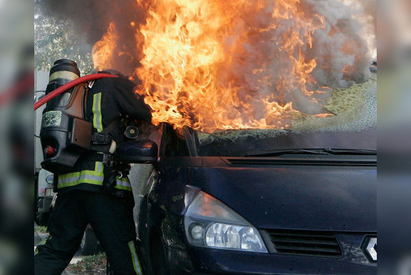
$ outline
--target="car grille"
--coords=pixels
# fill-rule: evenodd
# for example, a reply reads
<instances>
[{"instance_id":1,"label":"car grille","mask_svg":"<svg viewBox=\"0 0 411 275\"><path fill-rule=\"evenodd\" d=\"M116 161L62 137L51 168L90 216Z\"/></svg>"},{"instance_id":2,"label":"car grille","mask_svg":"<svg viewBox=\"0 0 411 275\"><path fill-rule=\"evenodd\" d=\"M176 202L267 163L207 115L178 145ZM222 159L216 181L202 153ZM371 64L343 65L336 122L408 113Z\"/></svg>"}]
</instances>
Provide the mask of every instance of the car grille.
<instances>
[{"instance_id":1,"label":"car grille","mask_svg":"<svg viewBox=\"0 0 411 275\"><path fill-rule=\"evenodd\" d=\"M267 232L274 247L274 253L294 254L318 256L334 257L338 257L342 256L342 252L338 242L333 232L309 231L281 230L268 230Z\"/></svg>"}]
</instances>

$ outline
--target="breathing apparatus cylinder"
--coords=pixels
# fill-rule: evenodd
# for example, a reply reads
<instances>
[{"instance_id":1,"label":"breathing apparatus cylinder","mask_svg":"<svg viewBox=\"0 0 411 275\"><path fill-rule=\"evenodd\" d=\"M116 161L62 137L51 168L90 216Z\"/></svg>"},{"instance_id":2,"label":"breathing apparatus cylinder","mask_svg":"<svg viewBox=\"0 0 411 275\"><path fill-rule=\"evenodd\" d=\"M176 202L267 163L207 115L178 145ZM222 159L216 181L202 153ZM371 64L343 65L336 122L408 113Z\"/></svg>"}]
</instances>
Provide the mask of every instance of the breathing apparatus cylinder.
<instances>
[{"instance_id":1,"label":"breathing apparatus cylinder","mask_svg":"<svg viewBox=\"0 0 411 275\"><path fill-rule=\"evenodd\" d=\"M55 61L53 66L50 71L49 78L49 85L56 85L58 86L52 88L52 90L80 77L80 72L77 66L76 62L73 61L68 59L62 59Z\"/></svg>"},{"instance_id":2,"label":"breathing apparatus cylinder","mask_svg":"<svg viewBox=\"0 0 411 275\"><path fill-rule=\"evenodd\" d=\"M46 107L43 112L42 123L40 133L40 137L43 150L44 161L41 164L43 168L54 173L63 173L72 169L80 156L90 149L90 138L93 125L85 120L85 102L88 90L87 83L82 83L70 89L47 102ZM49 83L46 90L46 95L67 83L80 77L80 72L75 62L67 59L61 59L56 61L50 71L49 79Z\"/></svg>"}]
</instances>

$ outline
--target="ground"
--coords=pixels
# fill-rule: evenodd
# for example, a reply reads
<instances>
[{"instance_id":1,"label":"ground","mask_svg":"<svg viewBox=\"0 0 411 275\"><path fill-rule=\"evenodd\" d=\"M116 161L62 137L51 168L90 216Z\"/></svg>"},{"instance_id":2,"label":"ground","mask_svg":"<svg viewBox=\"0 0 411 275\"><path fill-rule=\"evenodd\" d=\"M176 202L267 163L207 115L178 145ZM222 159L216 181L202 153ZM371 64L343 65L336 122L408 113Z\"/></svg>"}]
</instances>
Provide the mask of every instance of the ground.
<instances>
[{"instance_id":1,"label":"ground","mask_svg":"<svg viewBox=\"0 0 411 275\"><path fill-rule=\"evenodd\" d=\"M66 271L67 271L73 274L90 275L106 274L106 269L107 259L105 254L104 253L100 253L100 254L89 256L84 257L83 259L74 264L70 264L67 268Z\"/></svg>"},{"instance_id":2,"label":"ground","mask_svg":"<svg viewBox=\"0 0 411 275\"><path fill-rule=\"evenodd\" d=\"M62 274L63 275L101 275L106 274L106 264L107 262L106 255L103 253L91 256L83 256L79 250L73 258L70 264ZM47 228L35 225L34 228L34 248L43 240L48 237Z\"/></svg>"}]
</instances>

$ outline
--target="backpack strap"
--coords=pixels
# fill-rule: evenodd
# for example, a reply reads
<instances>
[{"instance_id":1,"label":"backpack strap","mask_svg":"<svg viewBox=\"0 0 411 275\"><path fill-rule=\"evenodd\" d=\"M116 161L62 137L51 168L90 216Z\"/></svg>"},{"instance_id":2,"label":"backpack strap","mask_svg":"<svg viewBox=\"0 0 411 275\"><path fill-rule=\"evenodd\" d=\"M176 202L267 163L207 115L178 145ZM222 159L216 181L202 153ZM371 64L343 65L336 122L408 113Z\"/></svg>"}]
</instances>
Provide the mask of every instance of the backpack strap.
<instances>
[{"instance_id":1,"label":"backpack strap","mask_svg":"<svg viewBox=\"0 0 411 275\"><path fill-rule=\"evenodd\" d=\"M94 151L100 152L107 153L110 151L110 147L111 147L114 140L113 139L110 135L110 133L120 125L120 118L117 118L112 121L109 125L100 132L96 132L91 135L91 144L90 149Z\"/></svg>"}]
</instances>

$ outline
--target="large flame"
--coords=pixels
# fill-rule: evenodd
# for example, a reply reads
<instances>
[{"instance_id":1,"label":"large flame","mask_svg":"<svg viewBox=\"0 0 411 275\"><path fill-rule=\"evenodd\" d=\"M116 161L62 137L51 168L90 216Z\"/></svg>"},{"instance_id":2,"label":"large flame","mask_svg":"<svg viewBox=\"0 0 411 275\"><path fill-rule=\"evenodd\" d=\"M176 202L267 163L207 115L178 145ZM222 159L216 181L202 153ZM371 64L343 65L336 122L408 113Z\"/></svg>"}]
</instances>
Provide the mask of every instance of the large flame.
<instances>
[{"instance_id":1,"label":"large flame","mask_svg":"<svg viewBox=\"0 0 411 275\"><path fill-rule=\"evenodd\" d=\"M92 54L93 61L95 68L101 70L113 67L112 66L112 56L116 49L116 42L118 38L118 35L115 28L115 23L111 21L108 28L106 33L101 40L96 43L93 47Z\"/></svg>"},{"instance_id":2,"label":"large flame","mask_svg":"<svg viewBox=\"0 0 411 275\"><path fill-rule=\"evenodd\" d=\"M318 65L315 47L315 33L319 30L327 32L324 17L309 7L313 4L302 3L298 0L240 0L236 1L218 0L158 0L150 2L141 0L136 0L141 7L147 11L145 24L136 26L136 33L145 40L139 46L142 53L141 66L135 69L135 76L143 81L136 91L145 96L145 102L152 108L153 123L168 122L179 128L187 126L209 132L219 129L260 128L289 128L293 117L301 113L313 115L326 116L322 103L331 94L331 89L318 85L312 74ZM106 35L95 46L93 50L96 64L108 63L109 57L113 53L112 46L115 41L115 27L111 24ZM349 74L355 68L350 64L341 64L341 74ZM344 45L339 48L348 54L356 49ZM336 35L334 28L328 31L330 36ZM323 64L321 69L328 69Z\"/></svg>"}]
</instances>

